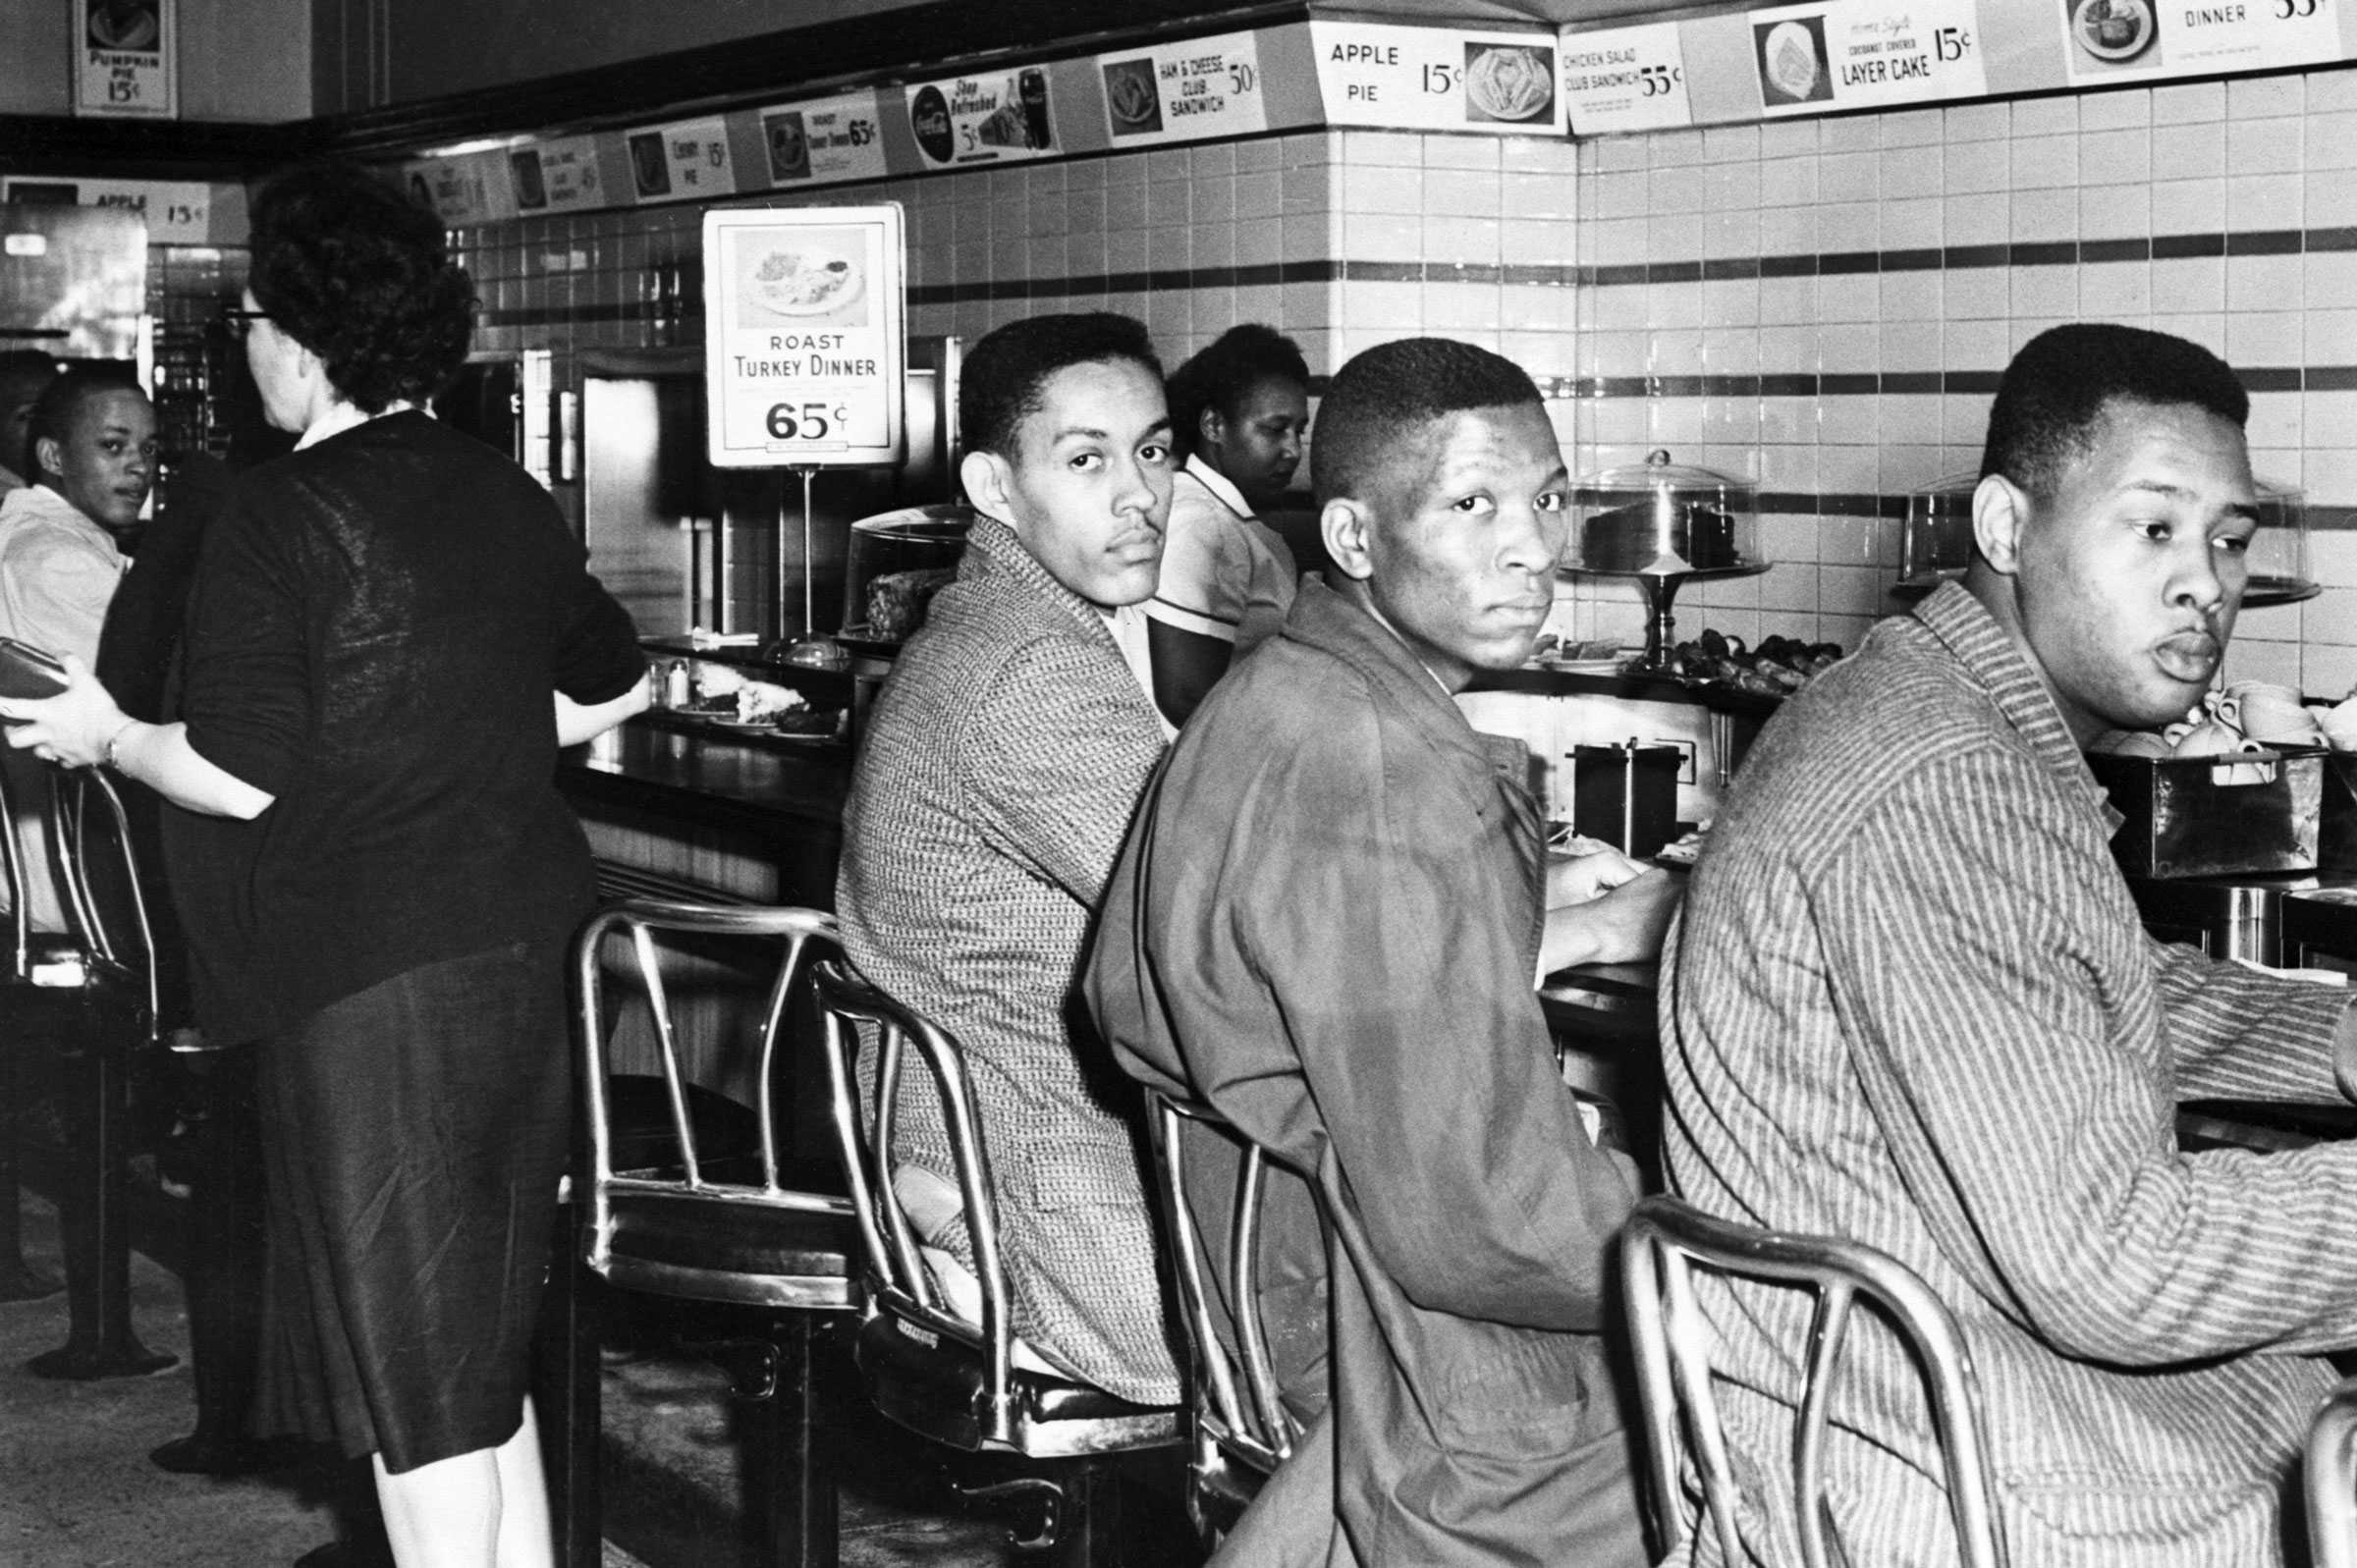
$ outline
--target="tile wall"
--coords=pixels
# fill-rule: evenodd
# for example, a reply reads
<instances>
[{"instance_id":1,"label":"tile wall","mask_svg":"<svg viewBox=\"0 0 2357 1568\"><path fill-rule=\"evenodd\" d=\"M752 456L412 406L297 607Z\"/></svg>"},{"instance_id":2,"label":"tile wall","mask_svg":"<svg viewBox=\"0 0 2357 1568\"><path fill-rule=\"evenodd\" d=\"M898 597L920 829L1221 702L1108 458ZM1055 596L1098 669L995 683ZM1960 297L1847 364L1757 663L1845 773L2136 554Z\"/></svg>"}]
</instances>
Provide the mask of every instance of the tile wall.
<instances>
[{"instance_id":1,"label":"tile wall","mask_svg":"<svg viewBox=\"0 0 2357 1568\"><path fill-rule=\"evenodd\" d=\"M1386 337L1434 331L1493 346L1527 367L1548 394L1574 473L1641 458L1651 447L1759 481L1769 573L1729 583L1689 585L1680 601L1680 632L1711 624L1750 638L1777 631L1853 645L1873 618L1891 612L1904 492L1974 462L1995 378L2017 344L2054 321L2107 317L2177 332L2221 351L2255 388L2251 433L2262 475L2305 486L2316 509L2318 600L2248 613L2228 670L2337 696L2357 679L2357 70L2330 72L1566 142L1336 131L829 189L812 200L900 199L910 211L913 333L977 335L1023 313L1103 306L1141 315L1174 364L1237 320L1268 320L1300 340L1318 375ZM482 348L553 347L562 386L575 351L689 340L698 210L683 206L521 221L461 233L487 305ZM1566 633L1635 637L1642 612L1625 583L1568 584L1560 619Z\"/></svg>"}]
</instances>

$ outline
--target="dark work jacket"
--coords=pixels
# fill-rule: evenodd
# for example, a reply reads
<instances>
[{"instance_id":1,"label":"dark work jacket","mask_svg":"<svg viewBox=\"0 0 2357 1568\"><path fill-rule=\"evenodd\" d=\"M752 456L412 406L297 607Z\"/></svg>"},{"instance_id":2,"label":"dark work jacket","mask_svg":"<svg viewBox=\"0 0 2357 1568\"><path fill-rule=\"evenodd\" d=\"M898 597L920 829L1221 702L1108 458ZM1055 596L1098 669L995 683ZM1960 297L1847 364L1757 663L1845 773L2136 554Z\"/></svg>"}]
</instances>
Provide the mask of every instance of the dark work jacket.
<instances>
[{"instance_id":1,"label":"dark work jacket","mask_svg":"<svg viewBox=\"0 0 2357 1568\"><path fill-rule=\"evenodd\" d=\"M1289 1166L1312 1177L1331 1218L1334 1520L1318 1549L1286 1562L1642 1564L1630 1446L1602 1331L1617 1318L1608 1296L1608 1248L1638 1189L1632 1165L1594 1147L1559 1075L1533 983L1543 918L1542 838L1518 745L1477 735L1432 675L1360 604L1313 581L1304 585L1280 635L1234 669L1195 714L1151 788L1109 890L1089 976L1091 1001L1125 1069L1149 1084L1209 1105Z\"/></svg>"}]
</instances>

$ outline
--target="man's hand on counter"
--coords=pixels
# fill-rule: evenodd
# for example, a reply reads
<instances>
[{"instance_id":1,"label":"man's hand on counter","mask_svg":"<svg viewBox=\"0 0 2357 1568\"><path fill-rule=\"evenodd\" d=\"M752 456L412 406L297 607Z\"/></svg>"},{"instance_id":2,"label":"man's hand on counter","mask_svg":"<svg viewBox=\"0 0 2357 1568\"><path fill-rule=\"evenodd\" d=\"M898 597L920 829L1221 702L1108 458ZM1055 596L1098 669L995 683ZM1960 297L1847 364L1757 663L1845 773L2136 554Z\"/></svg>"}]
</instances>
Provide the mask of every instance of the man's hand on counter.
<instances>
[{"instance_id":1,"label":"man's hand on counter","mask_svg":"<svg viewBox=\"0 0 2357 1568\"><path fill-rule=\"evenodd\" d=\"M1583 900L1555 904L1559 884L1558 867L1550 867L1548 908L1538 970L1540 978L1565 967L1585 963L1644 961L1657 957L1682 892L1682 880L1663 870L1642 870L1616 854L1611 857L1635 874L1620 879L1618 867L1590 868L1597 880L1589 885L1602 890ZM1580 860L1605 858L1590 856L1561 863L1563 868L1578 867ZM1562 883L1567 892L1572 879L1565 877Z\"/></svg>"}]
</instances>

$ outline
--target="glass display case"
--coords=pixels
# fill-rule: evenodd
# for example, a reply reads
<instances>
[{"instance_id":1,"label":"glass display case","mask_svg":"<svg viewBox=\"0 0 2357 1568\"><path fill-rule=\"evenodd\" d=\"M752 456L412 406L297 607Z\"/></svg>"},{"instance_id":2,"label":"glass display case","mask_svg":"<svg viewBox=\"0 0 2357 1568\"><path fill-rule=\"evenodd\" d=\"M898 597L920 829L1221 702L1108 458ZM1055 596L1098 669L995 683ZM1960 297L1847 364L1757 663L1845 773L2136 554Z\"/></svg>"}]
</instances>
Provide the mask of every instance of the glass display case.
<instances>
[{"instance_id":1,"label":"glass display case","mask_svg":"<svg viewBox=\"0 0 2357 1568\"><path fill-rule=\"evenodd\" d=\"M1661 671L1673 644L1672 606L1678 588L1687 580L1750 575L1769 569L1758 549L1756 491L1751 481L1673 462L1667 449L1653 451L1643 463L1615 466L1579 479L1575 489L1576 521L1561 569L1570 575L1634 577L1648 599L1649 621L1643 671Z\"/></svg>"},{"instance_id":2,"label":"glass display case","mask_svg":"<svg viewBox=\"0 0 2357 1568\"><path fill-rule=\"evenodd\" d=\"M903 508L860 519L851 524L846 573L846 600L840 641L856 656L890 658L922 623L931 596L955 577L974 513L960 504Z\"/></svg>"}]
</instances>

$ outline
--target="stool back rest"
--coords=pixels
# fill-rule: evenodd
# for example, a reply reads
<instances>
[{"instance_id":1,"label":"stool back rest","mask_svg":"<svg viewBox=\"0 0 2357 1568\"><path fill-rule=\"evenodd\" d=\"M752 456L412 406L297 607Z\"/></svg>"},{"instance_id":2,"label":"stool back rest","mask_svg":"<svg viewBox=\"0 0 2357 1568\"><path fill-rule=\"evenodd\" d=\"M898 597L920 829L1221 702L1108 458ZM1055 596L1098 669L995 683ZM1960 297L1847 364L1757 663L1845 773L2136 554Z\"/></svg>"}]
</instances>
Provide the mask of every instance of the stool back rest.
<instances>
[{"instance_id":1,"label":"stool back rest","mask_svg":"<svg viewBox=\"0 0 2357 1568\"><path fill-rule=\"evenodd\" d=\"M1182 1104L1150 1087L1146 1092L1150 1129L1166 1232L1176 1260L1183 1321L1195 1369L1191 1384L1196 1416L1211 1415L1228 1440L1266 1473L1288 1457L1301 1429L1282 1403L1258 1305L1259 1251L1267 1156L1258 1145L1244 1142L1230 1225L1228 1254L1236 1348L1233 1355L1221 1341L1205 1276L1210 1254L1189 1191L1180 1123L1183 1118L1233 1133L1229 1124L1205 1108ZM1243 1396L1237 1391L1237 1371L1242 1373Z\"/></svg>"},{"instance_id":2,"label":"stool back rest","mask_svg":"<svg viewBox=\"0 0 2357 1568\"><path fill-rule=\"evenodd\" d=\"M41 764L43 835L56 872L56 889L71 938L85 955L138 980L144 991L143 1030L152 1037L158 1010L154 938L128 814L115 784L102 771ZM0 862L4 862L12 911L10 978L23 983L33 980L30 920L31 869L17 836L7 770L0 768ZM109 864L120 885L114 898L104 897L92 875Z\"/></svg>"},{"instance_id":3,"label":"stool back rest","mask_svg":"<svg viewBox=\"0 0 2357 1568\"><path fill-rule=\"evenodd\" d=\"M826 960L814 970L838 1146L867 1259L871 1302L920 1326L977 1348L985 1360L985 1393L995 1417L1013 1412L1011 1393L1013 1328L989 1159L960 1049L950 1035L856 977L847 964ZM981 1294L980 1329L956 1315L923 1264L916 1232L894 1186L893 1136L904 1065L912 1054L929 1076L941 1102ZM863 1039L873 1039L876 1055L874 1105L864 1103L855 1070Z\"/></svg>"},{"instance_id":4,"label":"stool back rest","mask_svg":"<svg viewBox=\"0 0 2357 1568\"><path fill-rule=\"evenodd\" d=\"M1672 1546L1682 1541L1680 1426L1692 1436L1707 1517L1729 1563L1748 1560L1735 1539L1736 1489L1713 1392L1712 1332L1695 1297L1693 1270L1806 1289L1815 1296L1805 1389L1794 1449L1793 1500L1805 1568L1825 1568L1840 1559L1828 1555L1824 1445L1853 1303L1861 1294L1881 1307L1914 1353L1927 1381L1964 1568L2002 1568L2003 1558L1992 1509L1993 1488L1976 1373L1955 1319L1914 1272L1877 1249L1839 1239L1786 1234L1721 1221L1672 1197L1656 1195L1640 1201L1621 1231L1626 1294L1652 1466L1653 1498L1660 1528Z\"/></svg>"},{"instance_id":5,"label":"stool back rest","mask_svg":"<svg viewBox=\"0 0 2357 1568\"><path fill-rule=\"evenodd\" d=\"M2316 1568L2357 1568L2357 1377L2338 1383L2317 1412L2306 1440L2304 1485L2310 1545Z\"/></svg>"},{"instance_id":6,"label":"stool back rest","mask_svg":"<svg viewBox=\"0 0 2357 1568\"><path fill-rule=\"evenodd\" d=\"M4 873L10 900L11 920L10 968L6 977L19 983L28 983L31 975L29 869L24 864L23 849L18 837L10 770L29 759L29 753L10 751L0 758L0 873Z\"/></svg>"},{"instance_id":7,"label":"stool back rest","mask_svg":"<svg viewBox=\"0 0 2357 1568\"><path fill-rule=\"evenodd\" d=\"M780 1179L774 1086L788 1009L796 986L820 950L833 950L836 927L832 915L804 908L752 905L714 905L632 898L605 906L576 933L572 953L576 1041L582 1059L582 1093L589 1149L590 1263L596 1268L611 1227L613 1193L661 1189L724 1202L737 1201L820 1212L838 1212L840 1201L784 1189ZM690 1111L674 1014L656 937L660 934L691 934L775 941L782 949L755 1034L760 1180L759 1186L708 1178ZM627 940L631 978L650 1010L680 1175L617 1174L608 1078L609 1005L605 958L612 937Z\"/></svg>"}]
</instances>

